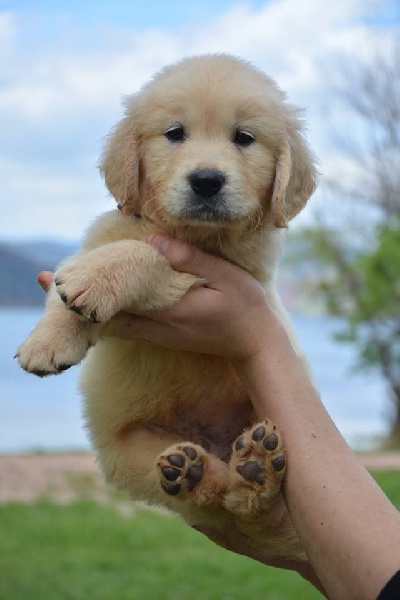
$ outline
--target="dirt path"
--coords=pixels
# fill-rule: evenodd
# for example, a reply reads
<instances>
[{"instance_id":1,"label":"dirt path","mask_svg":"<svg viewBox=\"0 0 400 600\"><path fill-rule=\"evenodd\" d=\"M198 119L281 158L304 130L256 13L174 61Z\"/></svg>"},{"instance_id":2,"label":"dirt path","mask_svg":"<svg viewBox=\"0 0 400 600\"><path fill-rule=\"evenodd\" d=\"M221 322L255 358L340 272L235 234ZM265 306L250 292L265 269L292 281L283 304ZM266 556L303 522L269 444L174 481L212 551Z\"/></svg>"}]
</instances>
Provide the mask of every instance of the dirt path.
<instances>
[{"instance_id":1,"label":"dirt path","mask_svg":"<svg viewBox=\"0 0 400 600\"><path fill-rule=\"evenodd\" d=\"M90 453L72 453L65 454L0 455L0 503L13 501L30 502L39 498L47 498L60 502L68 502L78 497L87 497L106 501L114 492L105 486L93 457ZM379 469L400 470L400 453L376 453L359 455L366 466L371 469Z\"/></svg>"},{"instance_id":2,"label":"dirt path","mask_svg":"<svg viewBox=\"0 0 400 600\"><path fill-rule=\"evenodd\" d=\"M39 498L48 498L61 502L68 502L79 496L102 497L107 495L107 491L93 457L90 453L72 453L70 454L42 454L20 455L0 455L0 503L12 501L29 502Z\"/></svg>"}]
</instances>

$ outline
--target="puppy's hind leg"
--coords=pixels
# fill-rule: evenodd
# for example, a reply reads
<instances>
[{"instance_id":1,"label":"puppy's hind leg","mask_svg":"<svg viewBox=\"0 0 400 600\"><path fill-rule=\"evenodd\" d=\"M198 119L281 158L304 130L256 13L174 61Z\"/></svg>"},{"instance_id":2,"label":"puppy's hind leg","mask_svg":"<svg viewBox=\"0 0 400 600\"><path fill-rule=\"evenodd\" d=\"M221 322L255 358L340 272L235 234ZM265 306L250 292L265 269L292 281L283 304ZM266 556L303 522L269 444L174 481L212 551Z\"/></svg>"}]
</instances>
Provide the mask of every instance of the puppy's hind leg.
<instances>
[{"instance_id":1,"label":"puppy's hind leg","mask_svg":"<svg viewBox=\"0 0 400 600\"><path fill-rule=\"evenodd\" d=\"M234 517L235 526L231 531L233 541L240 541L240 547L246 548L248 555L262 561L272 558L294 559L302 561L306 559L290 517L281 489L286 467L286 458L280 434L276 426L267 419L244 432L234 443L230 466L230 486L223 505Z\"/></svg>"},{"instance_id":2,"label":"puppy's hind leg","mask_svg":"<svg viewBox=\"0 0 400 600\"><path fill-rule=\"evenodd\" d=\"M178 443L177 435L162 428L137 424L132 424L124 429L113 443L106 443L107 451L103 456L101 450L104 444L99 444L99 458L107 480L130 494L133 499L143 500L151 504L161 504L185 517L195 514L197 509L210 508L221 508L224 494L229 484L229 473L227 465L215 457L209 454L201 447L190 442Z\"/></svg>"}]
</instances>

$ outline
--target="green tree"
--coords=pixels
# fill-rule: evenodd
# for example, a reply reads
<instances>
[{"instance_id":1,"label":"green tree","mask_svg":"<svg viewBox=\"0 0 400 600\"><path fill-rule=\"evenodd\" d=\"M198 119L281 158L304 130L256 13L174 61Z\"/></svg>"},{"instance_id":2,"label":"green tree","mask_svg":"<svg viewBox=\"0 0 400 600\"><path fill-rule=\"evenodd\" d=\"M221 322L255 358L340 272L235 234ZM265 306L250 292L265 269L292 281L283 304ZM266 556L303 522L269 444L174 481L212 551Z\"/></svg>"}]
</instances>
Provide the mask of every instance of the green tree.
<instances>
[{"instance_id":1,"label":"green tree","mask_svg":"<svg viewBox=\"0 0 400 600\"><path fill-rule=\"evenodd\" d=\"M391 52L387 51L371 65L360 64L350 72L346 71L346 86L335 96L340 105L344 128L341 146L341 165L348 168L347 177L338 175L327 184L332 198L317 215L315 225L300 232L304 256L312 260L320 269L319 287L330 313L344 317L345 327L337 338L357 345L359 367L379 369L387 384L388 394L392 402L390 441L400 446L400 45L393 44Z\"/></svg>"}]
</instances>

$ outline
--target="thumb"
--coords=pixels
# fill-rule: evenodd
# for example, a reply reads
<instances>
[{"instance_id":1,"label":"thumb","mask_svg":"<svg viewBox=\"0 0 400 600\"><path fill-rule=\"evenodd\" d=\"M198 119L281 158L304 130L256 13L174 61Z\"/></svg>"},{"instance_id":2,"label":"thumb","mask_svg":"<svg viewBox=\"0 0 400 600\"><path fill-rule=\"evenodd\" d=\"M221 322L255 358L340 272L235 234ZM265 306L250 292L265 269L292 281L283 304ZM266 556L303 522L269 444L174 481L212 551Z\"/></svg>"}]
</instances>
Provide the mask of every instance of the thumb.
<instances>
[{"instance_id":1,"label":"thumb","mask_svg":"<svg viewBox=\"0 0 400 600\"><path fill-rule=\"evenodd\" d=\"M37 275L37 280L40 285L46 293L49 289L54 279L54 273L53 273L49 271L42 271Z\"/></svg>"},{"instance_id":2,"label":"thumb","mask_svg":"<svg viewBox=\"0 0 400 600\"><path fill-rule=\"evenodd\" d=\"M230 277L235 274L238 268L222 258L206 253L193 246L160 233L153 233L147 238L147 242L157 249L167 260L170 265L174 270L186 272L206 279L209 286L214 287L213 284Z\"/></svg>"}]
</instances>

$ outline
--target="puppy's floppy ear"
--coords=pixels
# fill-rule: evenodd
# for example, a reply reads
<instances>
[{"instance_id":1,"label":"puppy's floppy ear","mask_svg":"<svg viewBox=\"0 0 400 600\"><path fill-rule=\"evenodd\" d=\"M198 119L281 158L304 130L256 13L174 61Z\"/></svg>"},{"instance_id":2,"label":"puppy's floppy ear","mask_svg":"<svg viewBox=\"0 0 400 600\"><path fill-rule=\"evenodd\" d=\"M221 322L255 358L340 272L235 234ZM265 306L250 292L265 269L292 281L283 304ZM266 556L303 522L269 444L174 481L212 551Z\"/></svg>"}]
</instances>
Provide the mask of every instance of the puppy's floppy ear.
<instances>
[{"instance_id":1,"label":"puppy's floppy ear","mask_svg":"<svg viewBox=\"0 0 400 600\"><path fill-rule=\"evenodd\" d=\"M139 198L140 152L140 142L135 121L132 98L130 99L125 117L120 121L107 137L102 157L99 165L100 173L104 178L107 188L116 200L123 214L131 215L140 209Z\"/></svg>"},{"instance_id":2,"label":"puppy's floppy ear","mask_svg":"<svg viewBox=\"0 0 400 600\"><path fill-rule=\"evenodd\" d=\"M271 205L271 212L274 226L281 228L286 227L289 220L299 213L315 190L317 173L313 157L300 130L300 121L293 116L287 119L287 134L277 159L275 177L272 194Z\"/></svg>"}]
</instances>

